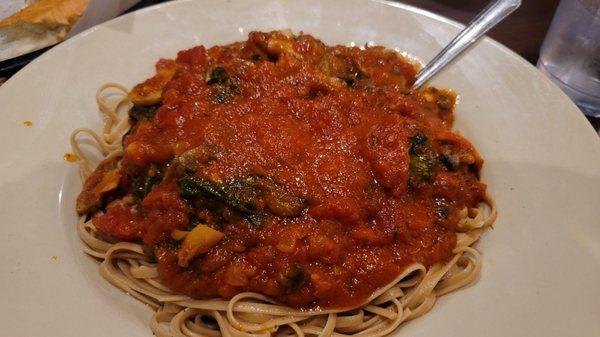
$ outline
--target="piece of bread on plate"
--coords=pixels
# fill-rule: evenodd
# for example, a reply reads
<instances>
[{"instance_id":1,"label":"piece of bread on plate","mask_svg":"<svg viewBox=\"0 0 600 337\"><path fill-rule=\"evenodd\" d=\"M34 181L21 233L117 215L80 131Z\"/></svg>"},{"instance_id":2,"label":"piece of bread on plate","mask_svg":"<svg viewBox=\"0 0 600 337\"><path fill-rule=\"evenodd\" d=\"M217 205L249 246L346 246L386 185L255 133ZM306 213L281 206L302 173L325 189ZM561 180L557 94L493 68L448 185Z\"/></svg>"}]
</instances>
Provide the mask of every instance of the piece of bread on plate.
<instances>
[{"instance_id":1,"label":"piece of bread on plate","mask_svg":"<svg viewBox=\"0 0 600 337\"><path fill-rule=\"evenodd\" d=\"M0 44L0 60L7 59L57 43L63 40L66 36L68 32L77 21L84 11L88 3L88 0L40 0L35 2L0 22L0 32L3 41Z\"/></svg>"}]
</instances>

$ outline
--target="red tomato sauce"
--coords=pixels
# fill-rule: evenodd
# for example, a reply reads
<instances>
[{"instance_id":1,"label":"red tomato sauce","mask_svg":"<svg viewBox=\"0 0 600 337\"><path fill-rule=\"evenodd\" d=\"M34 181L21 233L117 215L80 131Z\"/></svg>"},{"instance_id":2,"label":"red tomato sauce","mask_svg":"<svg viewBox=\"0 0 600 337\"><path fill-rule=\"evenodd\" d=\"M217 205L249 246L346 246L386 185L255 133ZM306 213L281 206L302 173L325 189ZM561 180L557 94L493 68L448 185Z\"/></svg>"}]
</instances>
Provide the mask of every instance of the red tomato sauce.
<instances>
[{"instance_id":1,"label":"red tomato sauce","mask_svg":"<svg viewBox=\"0 0 600 337\"><path fill-rule=\"evenodd\" d=\"M456 95L449 91L430 88L413 93L409 90L415 79L416 66L395 52L381 47L355 48L327 45L308 35L294 36L280 32L264 33L252 32L247 41L209 48L199 47L180 52L175 61L162 60L157 64L158 75L132 89L141 96L160 89L162 98L151 117L132 117L132 130L125 138L121 171L128 177L116 198L132 195L138 200L133 217L124 206L109 207L105 214L94 220L98 230L124 240L143 242L149 252L155 255L161 280L173 290L196 298L229 297L244 291L260 292L290 306L300 308L349 308L362 304L372 293L395 279L411 263L422 263L427 267L449 259L456 244L457 214L461 208L476 206L485 195L485 186L477 179L482 162L472 144L451 130ZM211 250L194 258L186 268L177 264L178 242L169 235L174 229L187 230L201 222L226 234ZM182 178L201 179L199 196L190 196L192 192L182 192ZM169 81L160 71L161 67L176 68ZM192 164L183 160L195 153ZM151 178L158 181L148 187Z\"/></svg>"}]
</instances>

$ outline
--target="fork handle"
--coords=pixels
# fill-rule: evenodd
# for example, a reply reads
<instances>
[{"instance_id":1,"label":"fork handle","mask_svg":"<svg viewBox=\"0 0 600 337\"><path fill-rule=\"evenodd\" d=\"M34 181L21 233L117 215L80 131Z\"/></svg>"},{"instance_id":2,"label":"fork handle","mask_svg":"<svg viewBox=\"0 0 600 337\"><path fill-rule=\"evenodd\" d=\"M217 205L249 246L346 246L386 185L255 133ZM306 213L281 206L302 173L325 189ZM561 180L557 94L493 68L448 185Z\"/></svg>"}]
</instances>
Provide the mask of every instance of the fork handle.
<instances>
[{"instance_id":1,"label":"fork handle","mask_svg":"<svg viewBox=\"0 0 600 337\"><path fill-rule=\"evenodd\" d=\"M521 5L521 0L496 0L489 3L482 12L480 12L474 20L464 29L439 53L418 72L417 79L413 86L413 90L420 88L426 82L445 66L481 37L493 27L504 19Z\"/></svg>"}]
</instances>

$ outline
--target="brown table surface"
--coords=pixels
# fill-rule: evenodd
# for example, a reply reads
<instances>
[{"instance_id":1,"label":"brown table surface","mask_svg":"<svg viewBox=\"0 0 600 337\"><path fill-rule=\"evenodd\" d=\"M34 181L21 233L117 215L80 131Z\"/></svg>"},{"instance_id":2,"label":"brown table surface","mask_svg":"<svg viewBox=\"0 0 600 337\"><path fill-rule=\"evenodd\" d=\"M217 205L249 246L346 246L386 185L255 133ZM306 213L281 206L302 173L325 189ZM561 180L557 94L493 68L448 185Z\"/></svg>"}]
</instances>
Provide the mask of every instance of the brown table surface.
<instances>
[{"instance_id":1,"label":"brown table surface","mask_svg":"<svg viewBox=\"0 0 600 337\"><path fill-rule=\"evenodd\" d=\"M560 0L524 0L522 6L514 13L490 31L488 35L502 43L519 54L533 64L537 62L540 48L558 4ZM419 7L450 18L465 24L469 23L485 6L491 0L401 0L401 2ZM169 0L143 0L130 10L135 10L155 4L168 1ZM600 119L588 118L594 127L600 135ZM2 83L2 76L9 76L19 68L15 68L6 74L0 74L0 83Z\"/></svg>"}]
</instances>

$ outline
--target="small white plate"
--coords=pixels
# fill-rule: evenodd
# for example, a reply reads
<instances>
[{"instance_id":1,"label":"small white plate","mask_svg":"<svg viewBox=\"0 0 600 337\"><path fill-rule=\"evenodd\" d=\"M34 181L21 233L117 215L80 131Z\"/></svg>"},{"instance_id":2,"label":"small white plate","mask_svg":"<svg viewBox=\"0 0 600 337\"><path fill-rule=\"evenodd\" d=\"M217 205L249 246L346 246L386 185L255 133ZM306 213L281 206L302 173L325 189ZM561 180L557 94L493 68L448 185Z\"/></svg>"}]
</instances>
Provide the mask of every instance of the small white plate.
<instances>
[{"instance_id":1,"label":"small white plate","mask_svg":"<svg viewBox=\"0 0 600 337\"><path fill-rule=\"evenodd\" d=\"M87 31L45 53L0 87L0 268L0 330L4 336L152 336L148 326L151 310L108 284L98 274L96 261L84 255L75 231L74 200L81 186L74 166L63 160L63 154L69 151L69 133L78 126L100 127L101 119L94 100L95 91L104 82L119 82L129 87L151 75L158 57L174 57L177 51L199 44L212 45L244 40L249 31L290 28L317 36L328 44L375 43L408 52L421 60L429 60L461 29L459 24L411 7L392 3L354 0L311 1L213 1L206 0L168 3L126 15ZM454 89L461 95L455 127L475 144L485 159L483 177L501 212L493 230L487 231L478 246L484 257L483 274L474 285L441 298L430 313L401 327L396 336L547 336L597 336L600 331L600 140L573 102L531 65L498 43L486 38L436 78L433 84ZM25 119L34 122L30 128L23 125Z\"/></svg>"}]
</instances>

